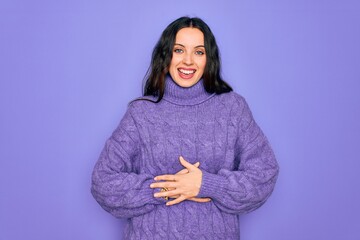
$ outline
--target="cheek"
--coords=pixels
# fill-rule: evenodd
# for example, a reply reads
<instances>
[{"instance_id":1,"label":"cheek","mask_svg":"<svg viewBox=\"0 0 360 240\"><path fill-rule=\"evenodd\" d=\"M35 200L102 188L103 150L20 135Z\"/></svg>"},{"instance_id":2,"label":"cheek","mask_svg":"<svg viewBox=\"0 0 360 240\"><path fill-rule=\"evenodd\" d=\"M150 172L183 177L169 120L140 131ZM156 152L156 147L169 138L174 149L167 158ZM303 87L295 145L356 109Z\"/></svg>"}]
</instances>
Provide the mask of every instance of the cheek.
<instances>
[{"instance_id":1,"label":"cheek","mask_svg":"<svg viewBox=\"0 0 360 240\"><path fill-rule=\"evenodd\" d=\"M173 71L174 68L175 70L175 66L173 62L171 60L169 67L169 71Z\"/></svg>"},{"instance_id":2,"label":"cheek","mask_svg":"<svg viewBox=\"0 0 360 240\"><path fill-rule=\"evenodd\" d=\"M176 67L179 61L176 57L173 57L170 63L170 69L173 69L171 68L176 69Z\"/></svg>"},{"instance_id":3,"label":"cheek","mask_svg":"<svg viewBox=\"0 0 360 240\"><path fill-rule=\"evenodd\" d=\"M202 60L199 66L200 66L200 67L203 72L206 66L206 59L204 60Z\"/></svg>"}]
</instances>

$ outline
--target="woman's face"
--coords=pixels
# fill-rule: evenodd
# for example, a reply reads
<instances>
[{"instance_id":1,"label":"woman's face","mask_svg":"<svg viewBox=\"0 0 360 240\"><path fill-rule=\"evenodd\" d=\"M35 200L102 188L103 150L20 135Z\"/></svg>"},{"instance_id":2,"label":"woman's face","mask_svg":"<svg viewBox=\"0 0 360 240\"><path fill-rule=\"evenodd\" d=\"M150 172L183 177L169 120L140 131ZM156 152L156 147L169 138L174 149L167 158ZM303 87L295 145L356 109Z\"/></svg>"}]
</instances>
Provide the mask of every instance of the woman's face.
<instances>
[{"instance_id":1,"label":"woman's face","mask_svg":"<svg viewBox=\"0 0 360 240\"><path fill-rule=\"evenodd\" d=\"M179 30L176 36L173 52L172 59L169 68L169 72L174 81L181 87L190 87L196 84L201 78L204 72L206 64L206 54L204 44L204 35L199 29L187 27Z\"/></svg>"}]
</instances>

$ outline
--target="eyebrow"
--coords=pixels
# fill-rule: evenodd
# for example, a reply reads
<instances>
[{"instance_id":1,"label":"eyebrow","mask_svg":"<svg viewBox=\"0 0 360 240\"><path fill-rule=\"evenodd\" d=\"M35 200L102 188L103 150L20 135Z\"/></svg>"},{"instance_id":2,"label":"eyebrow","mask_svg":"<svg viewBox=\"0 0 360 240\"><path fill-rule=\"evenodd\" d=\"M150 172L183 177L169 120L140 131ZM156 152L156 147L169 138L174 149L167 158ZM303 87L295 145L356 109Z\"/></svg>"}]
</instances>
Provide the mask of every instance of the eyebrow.
<instances>
[{"instance_id":1,"label":"eyebrow","mask_svg":"<svg viewBox=\"0 0 360 240\"><path fill-rule=\"evenodd\" d=\"M203 45L197 45L199 46L195 46L194 48L198 48L201 47L205 48L205 46ZM181 44L177 43L173 44L175 45L179 45L185 48L185 46Z\"/></svg>"}]
</instances>

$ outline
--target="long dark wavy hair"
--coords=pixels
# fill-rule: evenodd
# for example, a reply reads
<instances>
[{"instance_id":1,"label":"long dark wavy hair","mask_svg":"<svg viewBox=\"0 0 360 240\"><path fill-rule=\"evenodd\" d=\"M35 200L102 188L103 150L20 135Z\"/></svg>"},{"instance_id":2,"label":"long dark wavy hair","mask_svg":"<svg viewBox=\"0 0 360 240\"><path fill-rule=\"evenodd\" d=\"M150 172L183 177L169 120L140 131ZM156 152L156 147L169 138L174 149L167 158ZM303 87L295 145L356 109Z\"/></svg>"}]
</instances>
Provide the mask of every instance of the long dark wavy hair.
<instances>
[{"instance_id":1,"label":"long dark wavy hair","mask_svg":"<svg viewBox=\"0 0 360 240\"><path fill-rule=\"evenodd\" d=\"M221 64L218 47L215 38L208 25L204 21L199 18L182 17L169 24L162 34L159 40L153 50L150 66L145 77L146 83L145 83L143 95L146 96L152 96L157 97L157 103L161 100L164 94L165 84L165 78L168 73L168 69L171 61L177 32L183 28L190 27L199 29L204 35L204 43L206 55L206 64L202 78L205 90L209 93L214 93L219 94L232 91L232 88L222 78L220 73L221 69Z\"/></svg>"}]
</instances>

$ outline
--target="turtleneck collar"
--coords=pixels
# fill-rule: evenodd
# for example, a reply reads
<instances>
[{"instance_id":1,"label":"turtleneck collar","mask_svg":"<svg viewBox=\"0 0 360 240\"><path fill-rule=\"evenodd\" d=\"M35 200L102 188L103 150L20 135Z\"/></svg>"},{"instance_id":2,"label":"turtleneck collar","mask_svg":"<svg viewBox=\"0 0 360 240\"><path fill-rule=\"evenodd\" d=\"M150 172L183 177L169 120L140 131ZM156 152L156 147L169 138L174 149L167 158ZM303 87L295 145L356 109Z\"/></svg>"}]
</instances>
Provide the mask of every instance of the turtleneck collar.
<instances>
[{"instance_id":1,"label":"turtleneck collar","mask_svg":"<svg viewBox=\"0 0 360 240\"><path fill-rule=\"evenodd\" d=\"M201 79L194 85L188 88L182 87L175 83L175 82L171 77L170 75L167 75L165 81L165 90L164 94L163 99L169 102L179 105L194 105L199 104L205 101L215 95L215 93L211 94L207 92L206 91L203 84L203 80Z\"/></svg>"}]
</instances>

